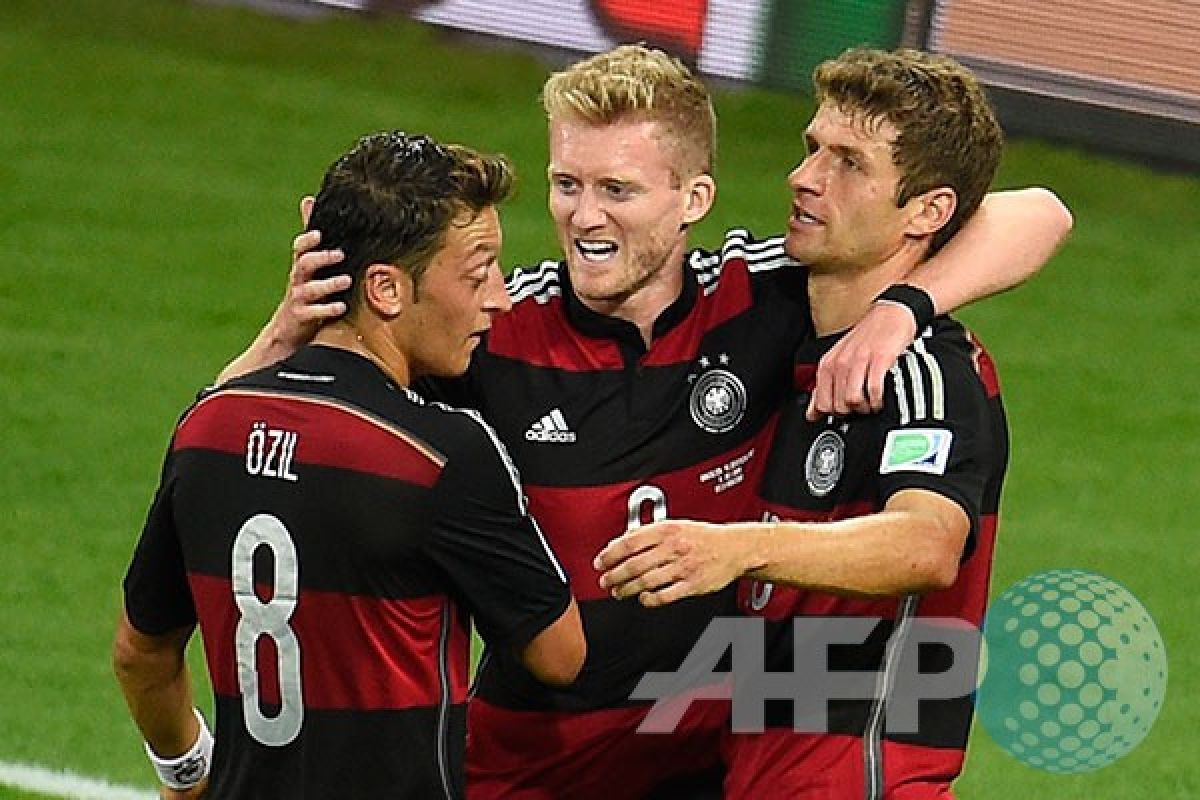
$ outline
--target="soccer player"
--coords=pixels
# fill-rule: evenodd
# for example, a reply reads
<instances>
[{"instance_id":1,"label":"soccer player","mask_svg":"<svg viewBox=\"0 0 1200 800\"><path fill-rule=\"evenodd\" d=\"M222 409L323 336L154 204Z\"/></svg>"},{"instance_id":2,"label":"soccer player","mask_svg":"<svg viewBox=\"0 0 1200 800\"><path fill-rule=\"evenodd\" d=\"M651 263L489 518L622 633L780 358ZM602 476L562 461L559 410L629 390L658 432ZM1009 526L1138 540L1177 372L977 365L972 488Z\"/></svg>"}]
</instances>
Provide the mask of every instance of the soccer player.
<instances>
[{"instance_id":1,"label":"soccer player","mask_svg":"<svg viewBox=\"0 0 1200 800\"><path fill-rule=\"evenodd\" d=\"M894 703L903 696L916 703L914 683L904 677L906 640L921 617L949 617L980 627L987 596L999 499L1008 453L1007 431L993 363L971 334L947 315L922 321L922 331L888 375L880 414L805 418L818 360L889 286L902 281L961 226L979 206L1001 156L1002 134L980 86L970 72L950 59L911 51L852 50L819 66L814 75L819 108L807 129L808 155L789 177L794 199L785 249L808 269L807 291L816 335L795 356L796 395L782 415L761 489L767 512L765 522L721 525L679 520L649 526L614 541L598 558L604 588L652 607L723 588L742 575L754 579L743 598L750 612L773 621L764 669L792 673L793 647L822 647L815 661L831 670L874 672L873 697L842 698L828 704L827 730L794 730L793 707L766 706L765 733L734 733L725 790L727 798L787 798L931 800L952 797L951 783L961 771L971 716L970 681L951 699L922 699L915 732L892 725ZM857 617L877 623L860 645L796 642L792 618ZM968 645L952 653L956 671L974 678L978 651ZM922 670L946 671L922 656Z\"/></svg>"},{"instance_id":2,"label":"soccer player","mask_svg":"<svg viewBox=\"0 0 1200 800\"><path fill-rule=\"evenodd\" d=\"M707 214L714 200L715 117L707 90L683 64L658 50L630 44L582 61L548 79L543 97L550 128L549 202L564 258L513 272L507 282L514 309L497 319L461 384L441 387L455 402L475 407L492 423L524 474L532 512L566 566L589 636L589 656L577 682L563 690L534 682L510 654L497 651L483 663L469 708L468 783L472 798L687 798L696 780L720 787L719 744L729 716L727 702L696 703L672 735L636 735L649 704L628 699L644 672L674 670L715 615L737 613L731 590L654 610L615 600L599 587L591 561L605 544L628 528L671 515L717 522L758 518L757 494L774 425L790 390L793 352L811 334L803 273L785 253L781 238L759 240L743 229L731 230L718 250L688 249L688 228ZM995 194L954 240L910 276L943 310L1018 283L1046 261L1069 227L1069 216L1047 191ZM311 232L295 241L297 256L286 298L254 343L223 372L223 378L281 356L305 340L312 321L342 310L321 298L339 285L319 271L340 258L335 249L315 250L317 235ZM839 351L824 376L829 404L868 407L879 400L881 377L915 334L914 318L904 307L880 303L864 319L867 341Z\"/></svg>"},{"instance_id":3,"label":"soccer player","mask_svg":"<svg viewBox=\"0 0 1200 800\"><path fill-rule=\"evenodd\" d=\"M155 499L125 580L125 608L114 643L114 670L168 797L244 798L460 798L462 792L471 618L494 651L511 655L534 679L561 686L573 681L585 657L584 633L564 573L528 512L516 470L492 429L475 413L426 402L407 387L417 377L461 375L495 316L511 306L499 267L501 232L496 207L512 186L506 160L396 131L367 136L328 169L311 220L346 256L337 269L350 278L346 315L321 327L313 342L282 362L207 392L184 414L175 431ZM216 743L193 705L185 648L198 622L216 701Z\"/></svg>"}]
</instances>

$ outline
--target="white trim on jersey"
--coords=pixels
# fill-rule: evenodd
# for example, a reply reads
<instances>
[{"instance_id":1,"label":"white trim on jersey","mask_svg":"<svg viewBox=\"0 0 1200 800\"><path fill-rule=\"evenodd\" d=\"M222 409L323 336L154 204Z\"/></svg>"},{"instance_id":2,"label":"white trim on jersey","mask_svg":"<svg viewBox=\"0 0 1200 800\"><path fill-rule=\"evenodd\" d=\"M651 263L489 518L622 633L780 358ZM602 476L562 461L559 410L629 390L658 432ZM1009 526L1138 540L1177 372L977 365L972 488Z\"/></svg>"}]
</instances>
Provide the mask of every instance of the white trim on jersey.
<instances>
[{"instance_id":1,"label":"white trim on jersey","mask_svg":"<svg viewBox=\"0 0 1200 800\"><path fill-rule=\"evenodd\" d=\"M725 262L732 258L739 258L745 261L749 272L753 273L773 270L797 264L783 251L783 238L778 236L760 240L754 239L746 229L738 228L727 230L723 245L719 252L692 251L689 262L705 295L710 295L718 284Z\"/></svg>"},{"instance_id":2,"label":"white trim on jersey","mask_svg":"<svg viewBox=\"0 0 1200 800\"><path fill-rule=\"evenodd\" d=\"M927 349L925 343L919 337L900 357L891 370L901 426L914 421L929 419L945 421L945 384L940 364L936 356ZM922 338L929 335L927 330Z\"/></svg>"},{"instance_id":3,"label":"white trim on jersey","mask_svg":"<svg viewBox=\"0 0 1200 800\"><path fill-rule=\"evenodd\" d=\"M433 404L449 412L463 414L477 423L489 438L508 473L516 497L518 510L529 519L546 555L563 583L568 582L565 571L554 554L536 521L529 513L526 498L522 488L518 471L507 450L493 429L476 410L450 406L443 403Z\"/></svg>"},{"instance_id":4,"label":"white trim on jersey","mask_svg":"<svg viewBox=\"0 0 1200 800\"><path fill-rule=\"evenodd\" d=\"M519 268L512 273L506 282L506 287L513 304L531 297L540 304L547 303L549 299L562 293L560 278L557 267L559 262L548 260L542 262L535 268L529 269Z\"/></svg>"},{"instance_id":5,"label":"white trim on jersey","mask_svg":"<svg viewBox=\"0 0 1200 800\"><path fill-rule=\"evenodd\" d=\"M945 399L944 382L940 366L933 354L928 351L923 340L919 338L912 345L913 350L923 359L928 369L930 381L930 390L933 419L938 420L945 420Z\"/></svg>"},{"instance_id":6,"label":"white trim on jersey","mask_svg":"<svg viewBox=\"0 0 1200 800\"><path fill-rule=\"evenodd\" d=\"M889 371L893 377L893 386L899 412L899 424L906 425L910 422L909 407L903 374L901 370L899 360L897 363L892 366Z\"/></svg>"},{"instance_id":7,"label":"white trim on jersey","mask_svg":"<svg viewBox=\"0 0 1200 800\"><path fill-rule=\"evenodd\" d=\"M292 371L281 370L276 373L276 376L281 379L299 382L324 383L332 383L336 381L336 376L328 374L301 373Z\"/></svg>"},{"instance_id":8,"label":"white trim on jersey","mask_svg":"<svg viewBox=\"0 0 1200 800\"><path fill-rule=\"evenodd\" d=\"M903 361L907 368L911 381L911 390L912 404L911 413L914 420L923 420L927 417L924 382L922 378L920 364L915 354L907 350L903 357Z\"/></svg>"},{"instance_id":9,"label":"white trim on jersey","mask_svg":"<svg viewBox=\"0 0 1200 800\"><path fill-rule=\"evenodd\" d=\"M885 787L884 765L881 748L884 714L888 700L894 689L897 665L905 642L912 627L920 595L910 594L902 598L893 629L886 644L884 658L877 679L874 699L865 727L863 739L865 780L866 788L865 796L867 800L881 800Z\"/></svg>"}]
</instances>

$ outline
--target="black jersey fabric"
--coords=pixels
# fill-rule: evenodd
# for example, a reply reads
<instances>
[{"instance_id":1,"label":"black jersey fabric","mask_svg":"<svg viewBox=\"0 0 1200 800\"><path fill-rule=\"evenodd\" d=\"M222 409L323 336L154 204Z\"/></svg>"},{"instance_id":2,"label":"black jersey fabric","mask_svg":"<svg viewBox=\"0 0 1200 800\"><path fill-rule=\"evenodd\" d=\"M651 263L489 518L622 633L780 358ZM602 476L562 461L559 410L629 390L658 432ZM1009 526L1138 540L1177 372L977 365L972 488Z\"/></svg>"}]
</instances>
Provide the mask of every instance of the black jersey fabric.
<instances>
[{"instance_id":1,"label":"black jersey fabric","mask_svg":"<svg viewBox=\"0 0 1200 800\"><path fill-rule=\"evenodd\" d=\"M158 490L125 580L126 611L135 628L152 635L199 622L216 699L216 747L210 795L223 798L461 797L470 617L497 652L519 648L562 614L570 600L565 576L529 514L516 470L493 432L476 414L433 403L394 383L372 362L348 351L311 345L285 361L205 393L184 415L175 430Z\"/></svg>"},{"instance_id":2,"label":"black jersey fabric","mask_svg":"<svg viewBox=\"0 0 1200 800\"><path fill-rule=\"evenodd\" d=\"M607 542L634 526L667 516L715 521L750 519L772 429L790 388L792 355L810 329L804 271L784 254L780 237L760 241L741 229L728 231L720 251L693 250L686 256L683 293L655 322L649 348L633 324L589 310L573 292L565 264L556 261L513 272L508 282L514 309L494 322L485 347L478 349L465 379L439 388L456 404L478 408L508 447L522 473L532 513L566 567L589 640L588 657L578 682L564 690L536 684L508 654L497 652L484 664L477 692L487 702L510 709L572 712L628 706L630 693L645 672L675 670L714 615L737 613L732 590L653 610L610 598L600 587L592 561Z\"/></svg>"},{"instance_id":3,"label":"black jersey fabric","mask_svg":"<svg viewBox=\"0 0 1200 800\"><path fill-rule=\"evenodd\" d=\"M1002 482L1008 460L1008 433L994 363L976 339L955 320L940 316L902 355L885 380L885 406L879 414L807 420L805 416L819 359L840 338L839 334L809 341L797 352L795 370L796 393L782 415L761 492L767 517L820 523L880 512L893 494L910 488L939 493L962 507L972 525L956 582L946 590L897 598L863 599L746 581L740 598L745 610L768 619L767 671L791 672L795 647L793 617L862 617L879 621L861 645L840 644L828 647L828 669L878 672L889 686L895 686L896 650L916 621L929 617L980 628L988 592ZM879 698L871 700L832 699L828 704L828 734L862 737L866 784L881 792L901 775L914 782L934 774L948 783L961 769L972 713L971 697L965 694L952 699L921 699L918 731L890 731ZM804 782L812 768L796 750L795 763L778 736L733 736L733 786L772 785L786 788L791 777ZM938 673L950 668L946 648L921 646L917 667L921 672ZM770 729L791 729L795 722L790 701L767 703L765 722ZM882 764L880 740L913 746L894 758L906 763ZM978 659L978 651L952 653L953 658Z\"/></svg>"}]
</instances>

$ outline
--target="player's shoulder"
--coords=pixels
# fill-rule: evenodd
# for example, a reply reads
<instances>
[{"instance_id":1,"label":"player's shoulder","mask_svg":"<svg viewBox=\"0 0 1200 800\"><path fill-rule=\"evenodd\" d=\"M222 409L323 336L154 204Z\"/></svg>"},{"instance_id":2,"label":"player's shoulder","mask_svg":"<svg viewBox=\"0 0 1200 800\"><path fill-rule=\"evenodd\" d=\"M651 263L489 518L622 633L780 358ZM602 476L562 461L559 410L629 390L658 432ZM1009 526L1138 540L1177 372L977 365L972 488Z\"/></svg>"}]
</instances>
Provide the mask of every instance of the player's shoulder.
<instances>
[{"instance_id":1,"label":"player's shoulder","mask_svg":"<svg viewBox=\"0 0 1200 800\"><path fill-rule=\"evenodd\" d=\"M478 411L435 401L427 401L410 391L413 401L419 405L418 413L429 438L448 459L462 458L489 461L497 458L503 461L510 460L507 451L493 428Z\"/></svg>"},{"instance_id":2,"label":"player's shoulder","mask_svg":"<svg viewBox=\"0 0 1200 800\"><path fill-rule=\"evenodd\" d=\"M521 266L513 270L506 279L506 286L511 300L514 305L532 302L542 306L562 293L562 281L561 274L562 262L548 259L531 266Z\"/></svg>"},{"instance_id":3,"label":"player's shoulder","mask_svg":"<svg viewBox=\"0 0 1200 800\"><path fill-rule=\"evenodd\" d=\"M905 350L910 353L930 353L939 358L949 361L969 361L974 345L970 331L959 321L951 317L944 315L934 319Z\"/></svg>"},{"instance_id":4,"label":"player's shoulder","mask_svg":"<svg viewBox=\"0 0 1200 800\"><path fill-rule=\"evenodd\" d=\"M796 264L784 251L782 235L763 239L757 237L746 228L731 228L724 233L721 248L714 250L697 248L690 251L687 260L702 286L717 281L726 266L734 263L743 265L750 273L768 273Z\"/></svg>"},{"instance_id":5,"label":"player's shoulder","mask_svg":"<svg viewBox=\"0 0 1200 800\"><path fill-rule=\"evenodd\" d=\"M197 392L192 402L181 412L176 421L176 430L180 429L202 409L219 406L224 407L228 401L235 401L243 395L258 393L271 390L274 373L279 369L279 362L232 378L225 382L206 385Z\"/></svg>"},{"instance_id":6,"label":"player's shoulder","mask_svg":"<svg viewBox=\"0 0 1200 800\"><path fill-rule=\"evenodd\" d=\"M945 418L948 405L958 406L984 400L988 394L988 381L981 368L978 345L969 330L956 320L944 316L936 319L902 352L887 376L885 390L885 407L891 407L902 419Z\"/></svg>"}]
</instances>

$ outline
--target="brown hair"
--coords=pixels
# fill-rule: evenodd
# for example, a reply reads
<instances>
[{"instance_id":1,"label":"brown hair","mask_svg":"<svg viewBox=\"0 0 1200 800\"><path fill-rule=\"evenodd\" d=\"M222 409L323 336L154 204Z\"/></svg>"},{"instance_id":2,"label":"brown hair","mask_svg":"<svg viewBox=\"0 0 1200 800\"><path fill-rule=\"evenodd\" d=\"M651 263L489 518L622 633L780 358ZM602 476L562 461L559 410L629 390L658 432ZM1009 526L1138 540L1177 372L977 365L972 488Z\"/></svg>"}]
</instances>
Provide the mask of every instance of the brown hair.
<instances>
[{"instance_id":1,"label":"brown hair","mask_svg":"<svg viewBox=\"0 0 1200 800\"><path fill-rule=\"evenodd\" d=\"M993 179L1003 147L1003 134L980 83L969 70L951 58L908 49L887 51L857 47L819 65L813 73L817 103L831 103L841 111L856 116L867 126L890 122L898 134L893 146L893 160L901 174L896 200L899 207L913 197L940 186L952 187L957 196L957 207L949 222L933 236L930 253L936 251L959 230L966 219L978 208Z\"/></svg>"}]
</instances>

